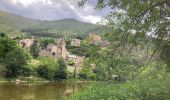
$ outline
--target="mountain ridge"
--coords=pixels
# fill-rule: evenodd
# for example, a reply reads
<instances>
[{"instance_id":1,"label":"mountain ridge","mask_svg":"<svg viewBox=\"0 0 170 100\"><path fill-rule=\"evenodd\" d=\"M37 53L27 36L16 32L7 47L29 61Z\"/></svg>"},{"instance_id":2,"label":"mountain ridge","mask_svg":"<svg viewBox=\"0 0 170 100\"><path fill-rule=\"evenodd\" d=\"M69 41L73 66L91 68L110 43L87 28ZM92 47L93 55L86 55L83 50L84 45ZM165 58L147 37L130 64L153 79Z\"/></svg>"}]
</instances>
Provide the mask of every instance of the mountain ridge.
<instances>
[{"instance_id":1,"label":"mountain ridge","mask_svg":"<svg viewBox=\"0 0 170 100\"><path fill-rule=\"evenodd\" d=\"M66 33L70 33L70 35L74 34L75 36L75 32L77 34L85 34L90 32L94 32L99 33L100 31L101 25L98 25L86 22L82 22L73 18L64 18L60 20L38 20L32 19L25 17L16 14L3 11L0 10L0 32L5 32L11 34L13 34L17 32L21 34L23 32L29 34L33 32L34 33L47 33L58 34L58 33L62 34ZM28 32L24 30L29 30Z\"/></svg>"}]
</instances>

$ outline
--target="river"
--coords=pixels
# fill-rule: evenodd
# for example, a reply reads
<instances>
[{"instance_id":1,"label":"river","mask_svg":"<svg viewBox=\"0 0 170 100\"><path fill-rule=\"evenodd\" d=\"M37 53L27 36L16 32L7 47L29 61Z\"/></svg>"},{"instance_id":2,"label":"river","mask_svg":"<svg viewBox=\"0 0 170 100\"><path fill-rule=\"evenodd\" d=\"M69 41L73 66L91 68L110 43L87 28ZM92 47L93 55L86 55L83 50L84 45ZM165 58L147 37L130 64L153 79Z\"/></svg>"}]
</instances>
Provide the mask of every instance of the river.
<instances>
[{"instance_id":1,"label":"river","mask_svg":"<svg viewBox=\"0 0 170 100\"><path fill-rule=\"evenodd\" d=\"M72 84L63 82L58 82L56 83L23 83L17 83L19 84L13 83L0 83L0 100L60 100L83 89L83 88L85 85L85 83L76 83Z\"/></svg>"}]
</instances>

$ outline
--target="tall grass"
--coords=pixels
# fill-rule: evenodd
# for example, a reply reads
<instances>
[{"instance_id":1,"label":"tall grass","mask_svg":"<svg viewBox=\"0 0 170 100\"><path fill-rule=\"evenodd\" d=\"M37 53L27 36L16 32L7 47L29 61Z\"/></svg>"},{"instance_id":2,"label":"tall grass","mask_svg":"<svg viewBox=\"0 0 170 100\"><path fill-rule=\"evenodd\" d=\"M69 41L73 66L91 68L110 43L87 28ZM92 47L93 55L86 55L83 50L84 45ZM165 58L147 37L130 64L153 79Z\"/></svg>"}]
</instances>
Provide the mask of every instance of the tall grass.
<instances>
[{"instance_id":1,"label":"tall grass","mask_svg":"<svg viewBox=\"0 0 170 100\"><path fill-rule=\"evenodd\" d=\"M70 100L170 100L170 79L166 79L168 80L146 80L134 81L121 84L107 83L94 83L88 86L88 88L83 91L76 94L68 98Z\"/></svg>"}]
</instances>

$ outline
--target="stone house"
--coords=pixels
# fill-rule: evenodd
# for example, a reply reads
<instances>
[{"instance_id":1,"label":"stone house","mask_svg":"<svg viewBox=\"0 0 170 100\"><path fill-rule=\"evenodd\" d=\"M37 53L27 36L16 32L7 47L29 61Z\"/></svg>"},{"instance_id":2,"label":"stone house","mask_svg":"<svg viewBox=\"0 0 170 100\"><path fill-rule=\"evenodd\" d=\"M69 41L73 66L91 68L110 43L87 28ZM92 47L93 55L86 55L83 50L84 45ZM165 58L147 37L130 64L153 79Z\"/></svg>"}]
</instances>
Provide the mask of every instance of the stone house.
<instances>
[{"instance_id":1,"label":"stone house","mask_svg":"<svg viewBox=\"0 0 170 100\"><path fill-rule=\"evenodd\" d=\"M32 45L34 41L34 39L23 39L18 41L18 45L22 46L20 47L25 47L30 48L31 44Z\"/></svg>"},{"instance_id":2,"label":"stone house","mask_svg":"<svg viewBox=\"0 0 170 100\"><path fill-rule=\"evenodd\" d=\"M41 56L52 57L58 59L56 58L63 57L66 61L68 58L69 53L65 47L66 44L64 39L63 38L59 38L56 42L56 44L50 44L46 47L48 48L42 49L40 50L39 55Z\"/></svg>"},{"instance_id":3,"label":"stone house","mask_svg":"<svg viewBox=\"0 0 170 100\"><path fill-rule=\"evenodd\" d=\"M90 39L93 43L101 45L99 46L103 48L104 48L110 45L111 43L108 41L101 38L103 37L95 33L90 33L89 36Z\"/></svg>"},{"instance_id":4,"label":"stone house","mask_svg":"<svg viewBox=\"0 0 170 100\"><path fill-rule=\"evenodd\" d=\"M71 44L71 46L78 46L76 47L80 46L81 40L79 39L72 39Z\"/></svg>"},{"instance_id":5,"label":"stone house","mask_svg":"<svg viewBox=\"0 0 170 100\"><path fill-rule=\"evenodd\" d=\"M95 33L89 33L89 37L92 42L96 43L100 43L102 41L102 37L99 35Z\"/></svg>"},{"instance_id":6,"label":"stone house","mask_svg":"<svg viewBox=\"0 0 170 100\"><path fill-rule=\"evenodd\" d=\"M68 60L72 61L76 64L74 65L81 65L83 63L84 59L84 57L82 57L75 55L68 55L69 60L68 58Z\"/></svg>"}]
</instances>

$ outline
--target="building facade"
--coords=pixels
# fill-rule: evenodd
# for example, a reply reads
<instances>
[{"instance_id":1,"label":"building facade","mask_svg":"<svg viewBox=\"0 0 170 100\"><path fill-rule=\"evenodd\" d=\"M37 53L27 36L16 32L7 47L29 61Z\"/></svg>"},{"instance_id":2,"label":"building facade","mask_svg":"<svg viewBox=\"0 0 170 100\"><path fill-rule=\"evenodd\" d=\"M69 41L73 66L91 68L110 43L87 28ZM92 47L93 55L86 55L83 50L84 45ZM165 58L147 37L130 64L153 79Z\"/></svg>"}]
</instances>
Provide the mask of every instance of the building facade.
<instances>
[{"instance_id":1,"label":"building facade","mask_svg":"<svg viewBox=\"0 0 170 100\"><path fill-rule=\"evenodd\" d=\"M42 49L40 50L39 55L41 56L52 57L58 59L56 58L63 57L66 61L68 58L69 53L65 47L66 45L65 40L62 38L60 38L56 40L56 44L50 44L46 47L48 48Z\"/></svg>"},{"instance_id":2,"label":"building facade","mask_svg":"<svg viewBox=\"0 0 170 100\"><path fill-rule=\"evenodd\" d=\"M97 33L89 33L89 37L92 42L97 43L101 42L102 41L102 37L101 36L96 34Z\"/></svg>"},{"instance_id":3,"label":"building facade","mask_svg":"<svg viewBox=\"0 0 170 100\"><path fill-rule=\"evenodd\" d=\"M79 39L72 39L71 44L71 46L78 46L76 47L80 46L81 40Z\"/></svg>"},{"instance_id":4,"label":"building facade","mask_svg":"<svg viewBox=\"0 0 170 100\"><path fill-rule=\"evenodd\" d=\"M19 40L18 43L21 47L25 47L30 48L34 41L34 39L21 39L23 40Z\"/></svg>"}]
</instances>

